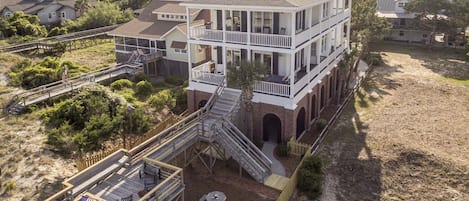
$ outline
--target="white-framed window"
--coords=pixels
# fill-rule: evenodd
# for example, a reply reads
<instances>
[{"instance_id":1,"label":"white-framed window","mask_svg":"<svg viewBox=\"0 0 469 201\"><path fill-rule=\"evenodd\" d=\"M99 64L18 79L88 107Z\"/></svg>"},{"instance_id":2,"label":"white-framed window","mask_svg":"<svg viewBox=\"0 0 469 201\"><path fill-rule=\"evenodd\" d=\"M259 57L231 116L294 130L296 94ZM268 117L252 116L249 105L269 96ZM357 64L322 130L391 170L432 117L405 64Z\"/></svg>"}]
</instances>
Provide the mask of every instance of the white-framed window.
<instances>
[{"instance_id":1,"label":"white-framed window","mask_svg":"<svg viewBox=\"0 0 469 201\"><path fill-rule=\"evenodd\" d=\"M306 22L305 24L305 21L306 11L304 10L302 11L300 11L296 13L296 31L297 33L302 31L303 30L304 30Z\"/></svg>"},{"instance_id":2,"label":"white-framed window","mask_svg":"<svg viewBox=\"0 0 469 201\"><path fill-rule=\"evenodd\" d=\"M174 52L178 54L186 54L187 52L187 50L185 49L174 49Z\"/></svg>"},{"instance_id":3,"label":"white-framed window","mask_svg":"<svg viewBox=\"0 0 469 201\"><path fill-rule=\"evenodd\" d=\"M323 19L330 17L329 16L329 2L327 2L323 4L323 17L322 15Z\"/></svg>"}]
</instances>

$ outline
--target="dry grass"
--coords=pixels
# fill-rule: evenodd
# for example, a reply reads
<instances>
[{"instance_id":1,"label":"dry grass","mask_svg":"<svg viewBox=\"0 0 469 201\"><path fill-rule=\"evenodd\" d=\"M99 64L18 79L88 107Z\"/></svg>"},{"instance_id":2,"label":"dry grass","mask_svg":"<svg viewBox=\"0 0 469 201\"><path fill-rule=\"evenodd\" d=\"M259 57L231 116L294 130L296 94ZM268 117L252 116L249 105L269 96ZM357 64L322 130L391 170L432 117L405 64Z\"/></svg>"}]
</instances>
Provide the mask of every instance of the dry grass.
<instances>
[{"instance_id":1,"label":"dry grass","mask_svg":"<svg viewBox=\"0 0 469 201\"><path fill-rule=\"evenodd\" d=\"M354 102L349 103L345 111L331 131L320 151L320 155L327 161L325 189L321 200L469 200L469 123L469 88L466 84L469 79L468 63L462 60L462 54L447 50L431 52L423 48L384 45L374 48L382 53L386 64L375 68L364 86L355 97Z\"/></svg>"},{"instance_id":2,"label":"dry grass","mask_svg":"<svg viewBox=\"0 0 469 201\"><path fill-rule=\"evenodd\" d=\"M113 42L106 43L91 47L72 51L66 53L62 55L62 60L69 60L74 62L80 65L84 65L89 67L92 69L97 69L103 67L112 65L115 61L115 56L114 52L115 48Z\"/></svg>"}]
</instances>

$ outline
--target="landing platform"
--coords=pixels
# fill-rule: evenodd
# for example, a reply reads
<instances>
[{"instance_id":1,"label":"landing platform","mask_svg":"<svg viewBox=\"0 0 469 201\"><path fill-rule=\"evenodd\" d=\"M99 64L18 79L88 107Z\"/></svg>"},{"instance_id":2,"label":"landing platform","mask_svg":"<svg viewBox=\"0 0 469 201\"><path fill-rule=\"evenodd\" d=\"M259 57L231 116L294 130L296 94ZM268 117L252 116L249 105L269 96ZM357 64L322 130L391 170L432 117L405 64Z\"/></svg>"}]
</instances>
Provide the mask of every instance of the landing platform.
<instances>
[{"instance_id":1,"label":"landing platform","mask_svg":"<svg viewBox=\"0 0 469 201\"><path fill-rule=\"evenodd\" d=\"M268 177L264 183L264 185L268 186L277 190L278 190L282 191L285 187L289 181L290 179L286 177L280 175L274 174L272 174L272 175Z\"/></svg>"}]
</instances>

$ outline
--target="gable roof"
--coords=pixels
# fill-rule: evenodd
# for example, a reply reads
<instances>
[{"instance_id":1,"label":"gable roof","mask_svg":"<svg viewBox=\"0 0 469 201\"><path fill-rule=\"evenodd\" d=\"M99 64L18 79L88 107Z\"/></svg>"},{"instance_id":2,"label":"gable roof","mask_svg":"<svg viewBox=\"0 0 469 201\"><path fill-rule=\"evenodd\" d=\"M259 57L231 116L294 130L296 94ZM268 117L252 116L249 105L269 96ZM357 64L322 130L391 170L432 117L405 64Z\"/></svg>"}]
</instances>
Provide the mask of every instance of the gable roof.
<instances>
[{"instance_id":1,"label":"gable roof","mask_svg":"<svg viewBox=\"0 0 469 201\"><path fill-rule=\"evenodd\" d=\"M134 19L129 22L124 24L113 30L108 33L109 35L118 36L122 36L137 37L151 39L161 39L167 33L171 31L175 28L177 28L186 35L187 30L185 22L170 21L162 20L158 20L157 15L152 13L156 10L162 8L164 9L173 8L176 10L184 10L185 14L185 7L178 4L182 1L179 1L152 0L150 4L144 9L138 18ZM201 14L195 19L197 20Z\"/></svg>"},{"instance_id":2,"label":"gable roof","mask_svg":"<svg viewBox=\"0 0 469 201\"><path fill-rule=\"evenodd\" d=\"M18 11L22 11L28 14L35 14L41 10L51 5L60 5L62 6L57 9L58 10L65 6L74 9L75 0L66 0L56 1L46 0L42 2L38 2L37 0L1 0L5 7L14 12ZM1 6L0 4L0 8L4 8Z\"/></svg>"}]
</instances>

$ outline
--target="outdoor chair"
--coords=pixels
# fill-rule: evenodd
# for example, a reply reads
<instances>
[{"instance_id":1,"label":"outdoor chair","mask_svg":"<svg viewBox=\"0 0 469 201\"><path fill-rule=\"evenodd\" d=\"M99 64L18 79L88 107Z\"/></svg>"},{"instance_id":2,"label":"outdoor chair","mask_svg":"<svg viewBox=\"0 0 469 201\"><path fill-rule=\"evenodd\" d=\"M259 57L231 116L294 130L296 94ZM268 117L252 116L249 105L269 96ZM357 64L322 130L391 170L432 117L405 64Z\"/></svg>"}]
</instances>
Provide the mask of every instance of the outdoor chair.
<instances>
[{"instance_id":1,"label":"outdoor chair","mask_svg":"<svg viewBox=\"0 0 469 201\"><path fill-rule=\"evenodd\" d=\"M120 199L120 201L133 201L133 196L131 195Z\"/></svg>"}]
</instances>

